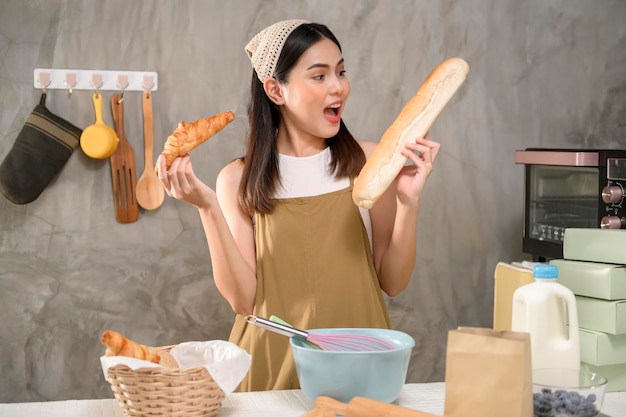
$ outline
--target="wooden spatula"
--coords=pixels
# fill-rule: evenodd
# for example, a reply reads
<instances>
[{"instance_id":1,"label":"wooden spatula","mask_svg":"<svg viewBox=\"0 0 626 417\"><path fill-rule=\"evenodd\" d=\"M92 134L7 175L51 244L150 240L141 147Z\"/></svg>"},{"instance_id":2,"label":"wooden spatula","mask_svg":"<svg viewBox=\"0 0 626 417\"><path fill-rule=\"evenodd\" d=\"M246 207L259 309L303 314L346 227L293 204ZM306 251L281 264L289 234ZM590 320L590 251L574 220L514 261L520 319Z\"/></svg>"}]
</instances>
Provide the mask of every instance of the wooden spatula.
<instances>
[{"instance_id":1,"label":"wooden spatula","mask_svg":"<svg viewBox=\"0 0 626 417\"><path fill-rule=\"evenodd\" d=\"M114 94L111 99L111 106L115 130L119 138L119 142L116 150L110 157L110 161L114 202L116 220L120 223L128 223L135 222L138 218L139 207L135 197L136 183L136 170L133 149L125 137L124 128L124 106L121 94Z\"/></svg>"}]
</instances>

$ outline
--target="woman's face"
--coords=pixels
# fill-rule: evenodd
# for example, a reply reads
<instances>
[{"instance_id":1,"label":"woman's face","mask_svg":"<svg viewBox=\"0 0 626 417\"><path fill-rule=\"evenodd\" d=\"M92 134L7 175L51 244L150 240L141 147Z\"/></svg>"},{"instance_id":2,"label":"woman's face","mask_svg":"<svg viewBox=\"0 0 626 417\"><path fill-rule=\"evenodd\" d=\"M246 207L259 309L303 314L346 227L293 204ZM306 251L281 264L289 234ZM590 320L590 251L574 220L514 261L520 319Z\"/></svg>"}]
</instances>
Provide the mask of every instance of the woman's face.
<instances>
[{"instance_id":1,"label":"woman's face","mask_svg":"<svg viewBox=\"0 0 626 417\"><path fill-rule=\"evenodd\" d=\"M329 138L337 134L340 126L341 116L350 92L350 85L345 73L343 58L341 52L335 43L325 38L310 47L300 58L289 74L287 83L281 85L284 101L282 108L282 113L285 123L304 133L323 138Z\"/></svg>"}]
</instances>

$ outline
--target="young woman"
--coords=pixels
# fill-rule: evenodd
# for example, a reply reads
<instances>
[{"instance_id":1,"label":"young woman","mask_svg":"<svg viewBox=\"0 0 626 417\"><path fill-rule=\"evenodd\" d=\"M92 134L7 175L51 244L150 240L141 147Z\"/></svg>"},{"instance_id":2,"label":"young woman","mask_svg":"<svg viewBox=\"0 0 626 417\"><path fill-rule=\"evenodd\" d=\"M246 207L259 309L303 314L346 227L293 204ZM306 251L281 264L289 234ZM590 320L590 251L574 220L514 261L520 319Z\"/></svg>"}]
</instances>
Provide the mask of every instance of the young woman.
<instances>
[{"instance_id":1,"label":"young woman","mask_svg":"<svg viewBox=\"0 0 626 417\"><path fill-rule=\"evenodd\" d=\"M189 156L178 158L167 173L162 157L158 161L161 182L170 196L194 205L198 208L209 246L216 285L237 315L229 340L247 350L252 356L251 370L238 388L243 391L290 389L299 387L287 337L247 324L244 316L251 314L267 318L273 314L301 329L332 327L391 327L382 291L392 297L405 289L409 282L416 258L416 224L421 194L439 149L439 143L418 137L403 150L413 164L405 166L394 182L371 210L362 210L352 202L351 191L360 170L378 143L355 141L341 119L350 91L340 44L326 26L301 20L289 20L276 23L257 34L246 47L253 69L249 110L249 131L246 155L230 163L218 174L215 192L195 176Z\"/></svg>"}]
</instances>

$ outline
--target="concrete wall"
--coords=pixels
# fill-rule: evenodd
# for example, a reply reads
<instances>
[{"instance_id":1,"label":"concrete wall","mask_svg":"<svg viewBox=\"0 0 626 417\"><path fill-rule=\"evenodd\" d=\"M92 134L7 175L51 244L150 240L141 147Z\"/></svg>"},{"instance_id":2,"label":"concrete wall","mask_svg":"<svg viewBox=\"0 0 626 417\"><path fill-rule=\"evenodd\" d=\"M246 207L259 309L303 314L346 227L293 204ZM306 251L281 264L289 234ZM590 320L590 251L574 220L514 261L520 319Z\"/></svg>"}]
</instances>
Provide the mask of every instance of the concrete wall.
<instances>
[{"instance_id":1,"label":"concrete wall","mask_svg":"<svg viewBox=\"0 0 626 417\"><path fill-rule=\"evenodd\" d=\"M0 159L8 153L29 112L38 101L41 91L33 87L34 68L158 71L159 89L154 95L155 146L157 151L180 119L190 121L230 109L237 114L232 125L193 154L195 172L211 186L222 166L242 153L246 128L246 107L251 68L242 48L259 29L284 18L303 18L327 24L341 40L353 91L344 119L357 138L377 140L434 66L450 56L461 56L470 63L470 77L430 131L443 147L424 195L419 222L418 260L409 289L389 302L394 327L409 333L416 338L408 382L443 381L447 331L458 326L492 326L493 272L497 261L521 260L523 168L514 164L514 150L532 146L626 148L626 3L619 0L417 0L199 1L0 0ZM140 212L138 221L127 225L115 222L109 160L91 160L78 149L36 202L19 206L0 196L0 401L7 402L113 397L99 366L101 331L113 328L143 343L166 345L187 340L226 339L234 316L214 286L208 249L196 209L168 198L158 210ZM52 111L84 129L95 121L90 91L50 90L47 104ZM144 168L141 93L126 93L125 132L134 150L138 176ZM109 102L112 91L104 91L104 120L112 126Z\"/></svg>"}]
</instances>

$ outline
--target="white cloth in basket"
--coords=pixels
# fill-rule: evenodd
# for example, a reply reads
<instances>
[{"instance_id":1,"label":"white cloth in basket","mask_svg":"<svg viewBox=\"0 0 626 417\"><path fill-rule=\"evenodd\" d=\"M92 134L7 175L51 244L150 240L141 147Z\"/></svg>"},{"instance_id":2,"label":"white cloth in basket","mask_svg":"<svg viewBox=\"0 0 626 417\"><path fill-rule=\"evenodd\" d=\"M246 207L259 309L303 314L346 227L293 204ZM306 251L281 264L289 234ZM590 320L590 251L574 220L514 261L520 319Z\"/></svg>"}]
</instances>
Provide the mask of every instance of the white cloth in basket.
<instances>
[{"instance_id":1,"label":"white cloth in basket","mask_svg":"<svg viewBox=\"0 0 626 417\"><path fill-rule=\"evenodd\" d=\"M215 381L225 394L229 394L236 388L248 371L251 363L251 357L247 352L231 342L220 340L199 342L195 341L181 343L170 350L170 354L175 358L181 368L205 367ZM122 363L133 370L146 367L165 368L161 365L147 361L121 356L101 356L100 360L105 378L109 368Z\"/></svg>"}]
</instances>

